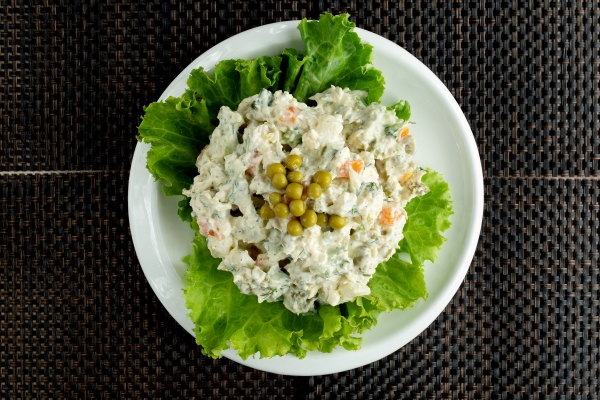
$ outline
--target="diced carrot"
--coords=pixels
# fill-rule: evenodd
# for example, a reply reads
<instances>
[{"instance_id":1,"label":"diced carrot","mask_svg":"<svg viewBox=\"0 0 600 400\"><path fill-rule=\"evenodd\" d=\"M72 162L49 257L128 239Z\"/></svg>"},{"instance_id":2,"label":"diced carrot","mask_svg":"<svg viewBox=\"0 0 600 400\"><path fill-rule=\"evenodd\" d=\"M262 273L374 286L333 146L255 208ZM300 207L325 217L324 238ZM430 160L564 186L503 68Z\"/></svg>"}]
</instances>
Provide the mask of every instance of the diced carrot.
<instances>
[{"instance_id":1,"label":"diced carrot","mask_svg":"<svg viewBox=\"0 0 600 400\"><path fill-rule=\"evenodd\" d=\"M361 160L348 160L337 169L337 177L344 179L349 179L349 172L350 168L359 174L363 171L364 167L364 162Z\"/></svg>"},{"instance_id":2,"label":"diced carrot","mask_svg":"<svg viewBox=\"0 0 600 400\"><path fill-rule=\"evenodd\" d=\"M278 120L282 123L288 124L291 123L295 123L297 119L297 115L300 111L300 109L299 109L294 106L289 106L286 111L282 115L278 117Z\"/></svg>"},{"instance_id":3,"label":"diced carrot","mask_svg":"<svg viewBox=\"0 0 600 400\"><path fill-rule=\"evenodd\" d=\"M400 184L404 185L408 179L412 176L413 173L412 172L408 172L404 174L400 180Z\"/></svg>"},{"instance_id":4,"label":"diced carrot","mask_svg":"<svg viewBox=\"0 0 600 400\"><path fill-rule=\"evenodd\" d=\"M409 128L408 126L404 126L400 131L399 138L403 138L409 135Z\"/></svg>"},{"instance_id":5,"label":"diced carrot","mask_svg":"<svg viewBox=\"0 0 600 400\"><path fill-rule=\"evenodd\" d=\"M396 224L403 216L402 210L400 209L399 205L395 203L385 204L382 209L379 215L379 223L384 226L392 226Z\"/></svg>"},{"instance_id":6,"label":"diced carrot","mask_svg":"<svg viewBox=\"0 0 600 400\"><path fill-rule=\"evenodd\" d=\"M199 222L199 224L200 232L204 235L215 237L216 237L219 241L224 239L224 235L217 231L217 232L209 228L208 223L203 222Z\"/></svg>"}]
</instances>

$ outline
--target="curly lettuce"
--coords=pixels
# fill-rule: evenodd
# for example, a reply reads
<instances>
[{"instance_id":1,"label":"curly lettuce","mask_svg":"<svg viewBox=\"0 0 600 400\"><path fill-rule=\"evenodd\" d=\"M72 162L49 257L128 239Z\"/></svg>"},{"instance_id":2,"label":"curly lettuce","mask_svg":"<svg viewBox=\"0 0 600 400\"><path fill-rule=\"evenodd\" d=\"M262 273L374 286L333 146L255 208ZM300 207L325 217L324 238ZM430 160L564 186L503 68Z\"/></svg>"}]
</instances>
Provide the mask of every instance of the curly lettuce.
<instances>
[{"instance_id":1,"label":"curly lettuce","mask_svg":"<svg viewBox=\"0 0 600 400\"><path fill-rule=\"evenodd\" d=\"M368 92L367 103L379 101L384 91L384 80L382 72L372 67L373 47L369 44L362 43L357 33L353 31L355 24L349 21L347 14L334 17L330 14L322 14L319 21L301 21L298 28L306 47L303 63L303 69L299 76L298 83L292 93L298 101L305 102L310 96L321 92L333 85L343 87L348 87L355 90L364 90Z\"/></svg>"},{"instance_id":2,"label":"curly lettuce","mask_svg":"<svg viewBox=\"0 0 600 400\"><path fill-rule=\"evenodd\" d=\"M353 30L356 25L348 20L348 14L336 15L322 14L319 21L302 20L298 27L307 50L303 55L291 48L284 49L281 55L271 57L265 56L250 60L225 60L218 63L210 74L201 67L192 71L187 81L188 88L182 97L170 97L163 101L153 103L145 108L137 139L152 144L147 160L148 169L155 179L164 180L163 191L168 196L181 195L181 189L188 187L197 173L195 161L200 151L208 142L209 136L216 126L218 110L224 105L234 110L243 99L259 93L262 89L287 91L303 102L311 96L333 85L368 91L367 103L379 101L384 91L384 79L382 73L370 64L373 56L371 45L361 43L359 36Z\"/></svg>"},{"instance_id":3,"label":"curly lettuce","mask_svg":"<svg viewBox=\"0 0 600 400\"><path fill-rule=\"evenodd\" d=\"M212 258L204 237L198 233L194 240L193 252L183 260L190 266L185 276L186 286L184 297L195 327L196 340L205 355L219 358L222 351L232 346L243 359L259 352L261 358L291 353L301 358L310 350L329 352L340 345L349 350L359 349L363 340L357 335L374 326L380 313L412 307L418 300L427 298L423 269L424 263L423 248L415 245L408 249L407 237L400 242L400 251L407 250L413 262L407 262L394 257L379 265L369 284L371 295L337 306L321 305L315 314L297 315L285 308L282 302L259 303L256 295L243 295L233 281L231 272L217 270L220 260ZM439 235L440 223L442 231L449 227L448 218L452 213L448 187L437 172L427 172L422 181L433 189L421 198L418 206L407 207L409 221L413 216L409 209L418 210L426 204L434 205L429 213L428 223L418 224L412 228L413 234L428 237ZM436 260L436 254L427 259Z\"/></svg>"},{"instance_id":4,"label":"curly lettuce","mask_svg":"<svg viewBox=\"0 0 600 400\"><path fill-rule=\"evenodd\" d=\"M138 129L138 140L152 144L147 156L147 169L157 179L162 178L166 183L162 185L164 193L168 196L181 195L182 190L190 186L197 171L195 163L199 153L209 142L209 136L216 127L208 120L208 111L205 99L198 97L192 90L187 90L181 98L170 97L164 101L152 103L144 109L145 115Z\"/></svg>"},{"instance_id":5,"label":"curly lettuce","mask_svg":"<svg viewBox=\"0 0 600 400\"><path fill-rule=\"evenodd\" d=\"M189 266L185 278L184 298L195 326L196 340L205 355L219 358L224 350L231 347L244 359L256 354L265 357L288 354L305 357L308 351L330 352L338 346L352 351L361 347L362 339L359 335L376 324L380 313L413 306L418 300L427 298L423 267L426 260L434 261L444 239L441 233L449 228L452 206L448 186L437 172L427 171L422 180L431 189L428 194L412 200L407 207L408 219L397 255L378 266L377 271L369 283L372 294L338 306L321 305L314 314L297 315L285 308L282 303L259 303L256 296L241 294L229 272L217 270L220 260L212 257L206 245L206 239L199 233L187 197L180 200L178 215L196 231L192 253L183 259ZM139 128L138 140L151 144L146 166L154 178L163 180L163 192L168 196L181 196L182 190L190 186L196 173L196 159L215 127L218 110L223 106L235 109L241 100L258 93L263 89L289 91L301 102L333 85L368 91L367 103L378 102L385 90L382 72L372 67L372 47L361 42L346 14L335 16L325 13L318 21L301 21L298 28L306 47L305 54L293 49L284 49L280 55L249 60L228 60L220 62L211 74L201 68L193 70L187 82L188 88L182 97L173 97L148 105ZM410 117L410 104L403 100L388 108L406 122ZM408 263L399 253L407 254L410 259Z\"/></svg>"}]
</instances>

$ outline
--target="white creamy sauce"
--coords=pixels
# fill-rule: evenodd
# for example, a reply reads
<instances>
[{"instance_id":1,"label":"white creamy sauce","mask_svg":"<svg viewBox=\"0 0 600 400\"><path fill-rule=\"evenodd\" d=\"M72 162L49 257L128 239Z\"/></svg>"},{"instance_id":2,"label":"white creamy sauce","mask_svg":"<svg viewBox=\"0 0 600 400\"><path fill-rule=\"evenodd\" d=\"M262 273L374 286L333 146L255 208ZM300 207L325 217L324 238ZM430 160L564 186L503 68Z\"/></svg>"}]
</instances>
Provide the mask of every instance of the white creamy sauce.
<instances>
[{"instance_id":1,"label":"white creamy sauce","mask_svg":"<svg viewBox=\"0 0 600 400\"><path fill-rule=\"evenodd\" d=\"M314 303L337 305L371 293L367 283L373 275L378 264L390 258L397 249L407 217L404 208L409 200L429 191L420 179L424 173L411 159L415 149L414 137L406 133L406 121L399 120L394 112L379 104L365 105L366 92L333 87L312 97L317 104L314 108L298 102L288 93L263 91L259 94L243 100L235 112L224 106L217 115L220 123L211 136L210 143L197 158L198 173L191 188L182 192L188 197L202 234L207 237L207 243L213 257L223 259L218 268L231 272L241 293L257 295L259 301L279 301L296 314L314 310ZM257 212L272 192L285 193L274 188L265 172L268 165L282 162L289 153L302 156L303 185L307 186L317 170L328 170L334 179L319 199L306 201L307 207L319 213L337 214L348 219L344 228L337 230L316 225L305 229L299 237L287 234L287 224L292 216L264 221Z\"/></svg>"}]
</instances>

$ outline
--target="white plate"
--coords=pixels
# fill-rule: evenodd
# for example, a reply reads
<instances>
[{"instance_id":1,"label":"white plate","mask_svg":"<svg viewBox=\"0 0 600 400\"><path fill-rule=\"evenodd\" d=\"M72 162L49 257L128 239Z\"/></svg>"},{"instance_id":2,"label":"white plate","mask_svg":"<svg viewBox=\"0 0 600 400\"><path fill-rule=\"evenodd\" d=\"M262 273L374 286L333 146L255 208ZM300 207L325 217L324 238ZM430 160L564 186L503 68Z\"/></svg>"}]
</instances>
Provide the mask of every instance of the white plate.
<instances>
[{"instance_id":1,"label":"white plate","mask_svg":"<svg viewBox=\"0 0 600 400\"><path fill-rule=\"evenodd\" d=\"M268 359L250 358L244 361L231 349L223 352L224 356L245 365L268 372L291 375L316 375L340 372L367 364L385 357L403 346L429 326L444 309L458 289L469 267L478 241L483 211L483 178L477 147L469 126L455 99L439 79L423 64L399 46L376 34L356 28L363 41L374 45L374 66L382 71L386 80L386 90L381 102L387 106L405 98L411 105L413 125L410 130L417 140L416 161L421 165L442 173L449 184L454 204L452 227L444 234L449 240L443 245L435 265L425 264L425 276L429 298L425 301L420 301L411 309L381 315L377 325L363 335L364 340L361 350L349 351L339 348L328 354L311 352L303 359L287 356ZM146 154L150 146L144 143L138 143L133 157L129 186L129 209L130 227L137 255L148 281L165 308L193 336L193 323L188 317L182 294L186 266L181 260L191 249L192 233L188 224L182 222L176 214L178 198L168 198L163 195L160 182L155 182L146 168ZM159 99L163 100L170 96L179 96L184 92L190 71L201 66L210 71L219 60L239 58L248 59L264 55L276 55L288 46L303 51L304 46L297 28L298 20L267 25L244 32L224 41L197 58L171 83Z\"/></svg>"}]
</instances>

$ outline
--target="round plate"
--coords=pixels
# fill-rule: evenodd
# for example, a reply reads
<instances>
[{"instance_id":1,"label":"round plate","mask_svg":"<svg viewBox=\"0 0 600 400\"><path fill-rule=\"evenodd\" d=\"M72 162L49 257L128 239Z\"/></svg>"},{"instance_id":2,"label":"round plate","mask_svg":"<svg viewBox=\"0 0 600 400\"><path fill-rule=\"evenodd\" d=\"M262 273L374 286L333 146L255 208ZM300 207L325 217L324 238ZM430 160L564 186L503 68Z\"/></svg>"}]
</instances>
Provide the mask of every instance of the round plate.
<instances>
[{"instance_id":1,"label":"round plate","mask_svg":"<svg viewBox=\"0 0 600 400\"><path fill-rule=\"evenodd\" d=\"M340 372L367 364L385 357L403 346L429 326L444 309L458 289L469 267L478 241L483 211L483 180L478 151L470 128L458 104L443 83L424 65L406 51L392 42L376 34L355 28L362 41L374 45L374 66L382 71L386 80L386 90L382 99L383 105L390 105L403 98L410 102L412 113L411 121L416 123L410 128L417 141L416 160L420 166L430 168L443 174L450 187L455 212L451 219L452 227L444 234L449 240L443 245L435 264L425 264L425 277L429 298L425 301L421 300L411 309L381 314L377 325L363 334L364 342L359 351L347 351L340 347L330 353L310 352L303 360L291 355L267 359L253 358L242 360L233 349L222 352L224 356L245 365L272 373L294 375L316 375ZM193 335L193 324L189 317L182 295L186 265L180 260L191 251L192 230L177 215L177 203L181 198L168 198L162 194L161 182L155 182L146 168L146 154L151 146L138 142L133 158L129 184L129 209L130 227L136 252L143 270L151 286L166 309L189 333ZM183 94L190 71L201 66L210 71L221 59L249 59L264 55L272 56L280 53L286 47L293 47L304 52L304 46L297 28L298 20L267 25L244 32L224 41L197 58L173 81L159 99Z\"/></svg>"}]
</instances>

